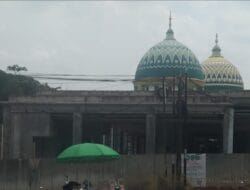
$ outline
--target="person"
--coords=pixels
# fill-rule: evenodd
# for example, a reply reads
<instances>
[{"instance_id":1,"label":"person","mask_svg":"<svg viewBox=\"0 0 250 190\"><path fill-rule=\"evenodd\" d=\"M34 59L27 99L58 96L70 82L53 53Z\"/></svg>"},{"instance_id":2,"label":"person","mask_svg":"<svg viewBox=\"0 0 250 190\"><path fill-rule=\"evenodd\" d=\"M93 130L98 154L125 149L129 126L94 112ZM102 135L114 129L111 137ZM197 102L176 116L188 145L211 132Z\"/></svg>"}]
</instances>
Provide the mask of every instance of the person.
<instances>
[{"instance_id":1,"label":"person","mask_svg":"<svg viewBox=\"0 0 250 190\"><path fill-rule=\"evenodd\" d=\"M68 184L69 182L69 178L66 174L65 176L66 180L65 179L65 184Z\"/></svg>"},{"instance_id":2,"label":"person","mask_svg":"<svg viewBox=\"0 0 250 190\"><path fill-rule=\"evenodd\" d=\"M120 190L121 189L120 182L118 179L116 182L115 180L114 190Z\"/></svg>"},{"instance_id":3,"label":"person","mask_svg":"<svg viewBox=\"0 0 250 190\"><path fill-rule=\"evenodd\" d=\"M89 190L92 185L90 181L86 179L83 181L83 190Z\"/></svg>"},{"instance_id":4,"label":"person","mask_svg":"<svg viewBox=\"0 0 250 190\"><path fill-rule=\"evenodd\" d=\"M111 180L110 186L111 184L110 188L113 190L122 190L123 189L124 190L124 186L120 184L120 181L119 180L115 181L116 180L112 181Z\"/></svg>"},{"instance_id":5,"label":"person","mask_svg":"<svg viewBox=\"0 0 250 190\"><path fill-rule=\"evenodd\" d=\"M82 185L81 184L75 181L67 181L69 182L64 185L63 186L63 190L73 190L74 188L78 188Z\"/></svg>"}]
</instances>

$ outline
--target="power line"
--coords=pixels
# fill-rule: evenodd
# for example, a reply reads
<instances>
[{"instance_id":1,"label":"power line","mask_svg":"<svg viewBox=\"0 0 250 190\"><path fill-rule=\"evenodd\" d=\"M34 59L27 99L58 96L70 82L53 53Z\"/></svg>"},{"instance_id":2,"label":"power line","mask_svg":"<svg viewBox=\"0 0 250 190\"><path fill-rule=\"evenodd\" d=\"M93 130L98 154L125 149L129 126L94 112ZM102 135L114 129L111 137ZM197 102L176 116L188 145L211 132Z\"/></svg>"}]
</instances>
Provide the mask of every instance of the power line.
<instances>
[{"instance_id":1,"label":"power line","mask_svg":"<svg viewBox=\"0 0 250 190\"><path fill-rule=\"evenodd\" d=\"M61 73L63 74L53 73L31 73L23 75L28 76L35 78L33 79L42 80L47 80L62 81L66 81L83 82L126 82L133 82L134 78L134 75L128 75L114 74L104 75L100 75L94 74L96 75L86 74L69 74Z\"/></svg>"},{"instance_id":2,"label":"power line","mask_svg":"<svg viewBox=\"0 0 250 190\"><path fill-rule=\"evenodd\" d=\"M114 79L110 78L111 79L106 78L108 79L103 78L97 79L99 78L74 78L58 77L49 77L37 76L33 76L33 78L38 79L54 80L72 81L90 81L105 82L132 82L135 80L133 79L124 79L126 78L120 79L122 78L118 79Z\"/></svg>"},{"instance_id":3,"label":"power line","mask_svg":"<svg viewBox=\"0 0 250 190\"><path fill-rule=\"evenodd\" d=\"M29 74L25 73L22 75L31 76L63 76L67 77L67 76L84 77L133 77L136 75L122 74L74 74L60 73L62 74L58 73L27 73Z\"/></svg>"}]
</instances>

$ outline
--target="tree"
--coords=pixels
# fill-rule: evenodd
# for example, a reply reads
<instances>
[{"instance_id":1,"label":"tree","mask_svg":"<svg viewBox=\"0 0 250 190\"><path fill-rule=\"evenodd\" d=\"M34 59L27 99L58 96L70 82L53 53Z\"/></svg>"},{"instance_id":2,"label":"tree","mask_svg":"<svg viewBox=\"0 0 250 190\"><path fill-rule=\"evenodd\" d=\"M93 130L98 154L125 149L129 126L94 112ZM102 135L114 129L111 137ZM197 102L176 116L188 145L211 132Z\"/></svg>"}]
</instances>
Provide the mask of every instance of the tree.
<instances>
[{"instance_id":1,"label":"tree","mask_svg":"<svg viewBox=\"0 0 250 190\"><path fill-rule=\"evenodd\" d=\"M15 65L9 66L7 68L8 71L12 71L16 74L21 71L27 71L27 68L26 67L22 67L16 64Z\"/></svg>"},{"instance_id":2,"label":"tree","mask_svg":"<svg viewBox=\"0 0 250 190\"><path fill-rule=\"evenodd\" d=\"M9 100L7 99L11 96L31 96L42 91L50 90L51 89L48 85L44 85L33 79L32 77L20 75L16 75L5 73L6 72L0 70L0 101Z\"/></svg>"}]
</instances>

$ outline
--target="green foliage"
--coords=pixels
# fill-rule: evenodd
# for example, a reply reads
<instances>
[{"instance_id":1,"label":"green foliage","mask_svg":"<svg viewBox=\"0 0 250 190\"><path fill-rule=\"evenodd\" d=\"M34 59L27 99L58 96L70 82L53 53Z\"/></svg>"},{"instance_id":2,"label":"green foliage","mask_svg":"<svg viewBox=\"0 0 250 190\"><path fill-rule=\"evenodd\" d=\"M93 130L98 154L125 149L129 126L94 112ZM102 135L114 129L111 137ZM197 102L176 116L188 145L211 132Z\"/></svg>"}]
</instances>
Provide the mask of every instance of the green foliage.
<instances>
[{"instance_id":1,"label":"green foliage","mask_svg":"<svg viewBox=\"0 0 250 190\"><path fill-rule=\"evenodd\" d=\"M48 90L49 88L48 86L40 84L39 82L35 80L31 77L19 75L8 74L3 71L0 70L0 100L9 100L7 99L11 96L30 96L34 95L38 92L44 90Z\"/></svg>"},{"instance_id":2,"label":"green foliage","mask_svg":"<svg viewBox=\"0 0 250 190\"><path fill-rule=\"evenodd\" d=\"M23 71L27 71L27 68L26 67L22 67L18 65L14 64L16 65L8 66L7 69L8 71L12 71L16 74L18 72Z\"/></svg>"}]
</instances>

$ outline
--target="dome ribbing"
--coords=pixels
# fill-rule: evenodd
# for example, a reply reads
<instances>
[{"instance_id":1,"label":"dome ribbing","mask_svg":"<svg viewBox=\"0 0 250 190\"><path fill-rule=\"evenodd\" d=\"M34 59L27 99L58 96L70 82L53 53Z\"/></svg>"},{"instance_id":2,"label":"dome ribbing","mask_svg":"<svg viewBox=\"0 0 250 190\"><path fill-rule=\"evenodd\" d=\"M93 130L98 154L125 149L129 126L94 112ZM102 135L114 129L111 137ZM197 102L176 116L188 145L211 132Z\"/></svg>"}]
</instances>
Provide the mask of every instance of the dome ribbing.
<instances>
[{"instance_id":1,"label":"dome ribbing","mask_svg":"<svg viewBox=\"0 0 250 190\"><path fill-rule=\"evenodd\" d=\"M242 78L237 68L229 61L222 56L220 47L218 45L218 37L216 33L216 38L215 43L216 43L212 50L212 55L203 62L202 65L203 68L205 73L205 90L212 91L228 91L243 90L243 86L244 87Z\"/></svg>"},{"instance_id":2,"label":"dome ribbing","mask_svg":"<svg viewBox=\"0 0 250 190\"><path fill-rule=\"evenodd\" d=\"M172 81L171 78L182 75L187 74L188 78L194 81L198 86L202 86L204 82L204 73L202 68L198 60L192 51L184 45L176 40L174 37L174 33L171 27L171 17L170 15L169 24L169 28L166 33L166 38L161 42L157 44L148 50L145 54L140 61L136 71L135 78L135 86L137 82L147 81L148 84L144 83L144 85L149 85L150 81L162 80L162 76Z\"/></svg>"}]
</instances>

